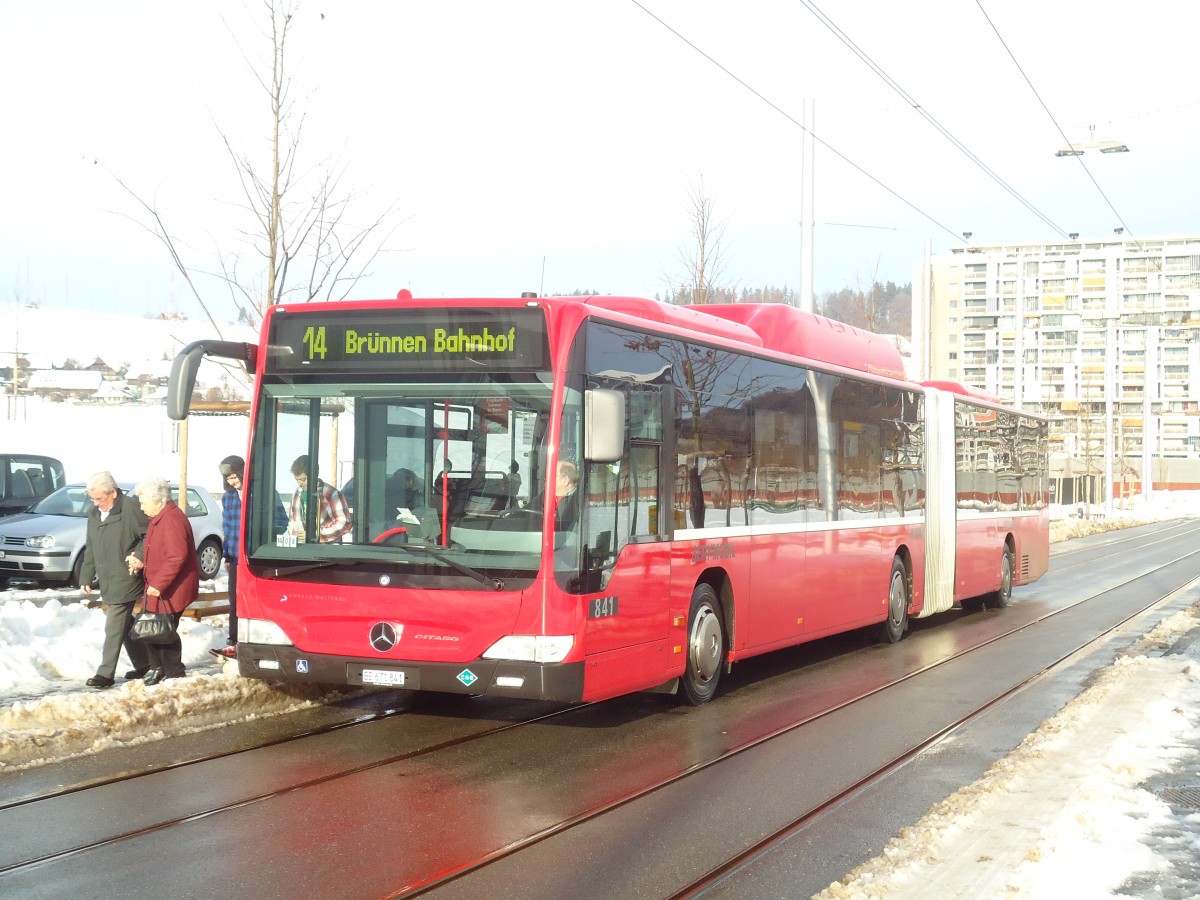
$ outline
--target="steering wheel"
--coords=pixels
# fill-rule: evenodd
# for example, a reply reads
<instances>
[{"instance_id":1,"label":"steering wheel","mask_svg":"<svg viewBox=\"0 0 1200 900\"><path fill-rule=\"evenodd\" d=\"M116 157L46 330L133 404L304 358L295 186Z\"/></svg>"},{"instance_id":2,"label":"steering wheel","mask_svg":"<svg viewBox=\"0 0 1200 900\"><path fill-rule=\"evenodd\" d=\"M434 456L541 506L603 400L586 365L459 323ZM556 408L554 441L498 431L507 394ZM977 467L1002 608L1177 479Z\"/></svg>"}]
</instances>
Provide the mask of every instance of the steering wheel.
<instances>
[{"instance_id":1,"label":"steering wheel","mask_svg":"<svg viewBox=\"0 0 1200 900\"><path fill-rule=\"evenodd\" d=\"M404 535L407 541L407 527L400 526L386 530L372 540L372 544L383 544L400 535Z\"/></svg>"}]
</instances>

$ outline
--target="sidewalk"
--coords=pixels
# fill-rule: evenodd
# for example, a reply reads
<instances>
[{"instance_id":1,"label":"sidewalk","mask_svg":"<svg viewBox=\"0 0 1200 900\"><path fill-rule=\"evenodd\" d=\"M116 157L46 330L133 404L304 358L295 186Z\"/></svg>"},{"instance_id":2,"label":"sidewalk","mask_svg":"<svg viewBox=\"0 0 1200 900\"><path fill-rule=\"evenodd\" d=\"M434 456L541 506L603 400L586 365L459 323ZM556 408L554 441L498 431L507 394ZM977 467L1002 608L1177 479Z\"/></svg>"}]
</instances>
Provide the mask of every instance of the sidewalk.
<instances>
[{"instance_id":1,"label":"sidewalk","mask_svg":"<svg viewBox=\"0 0 1200 900\"><path fill-rule=\"evenodd\" d=\"M1171 615L1127 649L1079 695L980 778L933 807L919 822L895 835L881 854L815 896L821 900L898 900L1018 898L1089 898L1130 897L1181 900L1200 897L1200 600L1187 610Z\"/></svg>"}]
</instances>

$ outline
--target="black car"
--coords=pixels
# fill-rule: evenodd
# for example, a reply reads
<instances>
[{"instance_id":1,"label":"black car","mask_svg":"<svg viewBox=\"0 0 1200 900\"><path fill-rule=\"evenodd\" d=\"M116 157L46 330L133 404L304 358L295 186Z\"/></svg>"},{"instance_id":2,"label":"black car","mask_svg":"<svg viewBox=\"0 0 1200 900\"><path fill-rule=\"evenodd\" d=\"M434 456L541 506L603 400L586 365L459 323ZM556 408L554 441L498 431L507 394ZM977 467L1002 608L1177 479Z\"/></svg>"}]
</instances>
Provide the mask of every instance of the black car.
<instances>
[{"instance_id":1,"label":"black car","mask_svg":"<svg viewBox=\"0 0 1200 900\"><path fill-rule=\"evenodd\" d=\"M59 460L41 455L0 453L0 516L23 512L35 503L66 484L64 468Z\"/></svg>"}]
</instances>

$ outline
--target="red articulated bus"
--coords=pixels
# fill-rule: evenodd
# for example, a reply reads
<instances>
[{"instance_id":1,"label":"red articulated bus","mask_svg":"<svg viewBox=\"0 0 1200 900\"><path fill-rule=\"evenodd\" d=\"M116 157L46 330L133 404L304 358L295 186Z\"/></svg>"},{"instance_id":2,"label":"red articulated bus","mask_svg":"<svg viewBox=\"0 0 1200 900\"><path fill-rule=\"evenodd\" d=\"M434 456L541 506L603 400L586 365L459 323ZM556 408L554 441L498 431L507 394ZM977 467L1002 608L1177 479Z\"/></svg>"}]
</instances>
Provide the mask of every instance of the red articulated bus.
<instances>
[{"instance_id":1,"label":"red articulated bus","mask_svg":"<svg viewBox=\"0 0 1200 900\"><path fill-rule=\"evenodd\" d=\"M852 629L873 626L885 641L900 641L911 619L970 604L1008 605L1013 587L1041 577L1048 560L1047 422L949 383L918 384L904 379L899 354L887 340L788 306L747 304L682 307L624 297L415 300L405 290L394 300L271 307L258 346L206 340L185 348L173 364L168 412L185 417L199 364L208 355L241 360L255 376L239 579L238 669L247 677L568 701L593 701L644 690L678 693L691 704L712 699L722 671L740 659Z\"/></svg>"}]
</instances>

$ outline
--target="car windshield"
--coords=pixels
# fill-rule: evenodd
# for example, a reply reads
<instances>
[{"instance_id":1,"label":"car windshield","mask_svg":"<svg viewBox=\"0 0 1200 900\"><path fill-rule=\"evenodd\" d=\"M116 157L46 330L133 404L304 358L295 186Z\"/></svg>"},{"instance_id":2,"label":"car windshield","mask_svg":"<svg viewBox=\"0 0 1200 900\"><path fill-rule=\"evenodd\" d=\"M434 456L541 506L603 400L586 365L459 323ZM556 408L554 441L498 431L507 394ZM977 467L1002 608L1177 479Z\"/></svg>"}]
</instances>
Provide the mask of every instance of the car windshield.
<instances>
[{"instance_id":1,"label":"car windshield","mask_svg":"<svg viewBox=\"0 0 1200 900\"><path fill-rule=\"evenodd\" d=\"M86 518L93 506L85 485L68 485L47 496L31 508L30 512L38 514L55 515L80 518Z\"/></svg>"},{"instance_id":2,"label":"car windshield","mask_svg":"<svg viewBox=\"0 0 1200 900\"><path fill-rule=\"evenodd\" d=\"M81 518L86 518L94 507L86 485L78 484L64 487L47 496L30 509L31 513ZM198 489L188 488L187 516L205 515L208 510L202 498L204 495ZM118 489L136 503L138 498L132 493L132 484L122 483ZM177 485L171 485L172 499L178 503L179 489Z\"/></svg>"}]
</instances>

